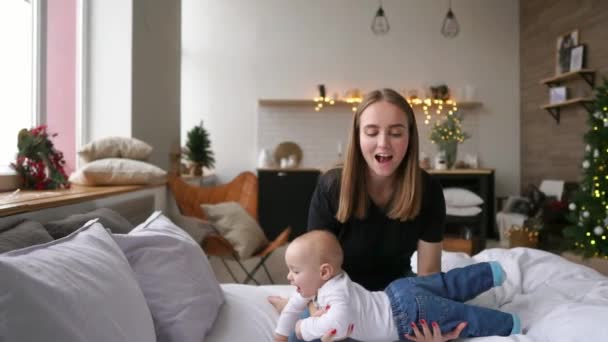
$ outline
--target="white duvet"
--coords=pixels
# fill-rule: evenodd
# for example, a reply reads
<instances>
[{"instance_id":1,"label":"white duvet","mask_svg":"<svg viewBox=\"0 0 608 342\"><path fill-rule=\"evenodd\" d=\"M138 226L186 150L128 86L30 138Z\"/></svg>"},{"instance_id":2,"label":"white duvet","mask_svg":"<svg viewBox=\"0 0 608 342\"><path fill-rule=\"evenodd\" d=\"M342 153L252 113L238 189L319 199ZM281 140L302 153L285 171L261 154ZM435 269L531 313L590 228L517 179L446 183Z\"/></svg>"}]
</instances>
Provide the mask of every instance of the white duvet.
<instances>
[{"instance_id":1,"label":"white duvet","mask_svg":"<svg viewBox=\"0 0 608 342\"><path fill-rule=\"evenodd\" d=\"M524 248L513 249L488 249L472 257L459 253L444 252L442 264L443 271L477 262L495 260L501 263L507 274L507 279L503 286L490 290L471 301L472 304L496 308L504 311L518 313L522 322L523 334L506 337L487 337L461 340L478 342L489 341L608 341L608 278L591 269L568 261L556 255L537 250ZM278 315L266 300L267 295L281 295L286 296L293 292L293 288L287 285L261 286L222 284L226 300L207 340L211 342L258 341L271 341L273 332ZM412 265L415 271L416 255L413 256Z\"/></svg>"}]
</instances>

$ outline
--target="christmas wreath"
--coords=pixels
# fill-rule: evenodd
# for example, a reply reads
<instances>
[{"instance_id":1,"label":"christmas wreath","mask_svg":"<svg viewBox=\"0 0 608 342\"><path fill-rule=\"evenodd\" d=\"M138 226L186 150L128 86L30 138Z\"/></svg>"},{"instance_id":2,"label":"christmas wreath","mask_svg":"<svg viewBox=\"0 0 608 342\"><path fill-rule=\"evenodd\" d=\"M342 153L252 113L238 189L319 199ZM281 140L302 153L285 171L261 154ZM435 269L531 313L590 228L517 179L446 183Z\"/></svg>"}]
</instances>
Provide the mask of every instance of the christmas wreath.
<instances>
[{"instance_id":1,"label":"christmas wreath","mask_svg":"<svg viewBox=\"0 0 608 342\"><path fill-rule=\"evenodd\" d=\"M45 125L42 125L31 129L22 129L18 135L18 153L16 158L16 162L10 165L21 177L23 182L22 188L39 190L52 189L69 188L68 178L64 169L65 161L62 153L55 148L50 138L57 136L56 132L50 136Z\"/></svg>"}]
</instances>

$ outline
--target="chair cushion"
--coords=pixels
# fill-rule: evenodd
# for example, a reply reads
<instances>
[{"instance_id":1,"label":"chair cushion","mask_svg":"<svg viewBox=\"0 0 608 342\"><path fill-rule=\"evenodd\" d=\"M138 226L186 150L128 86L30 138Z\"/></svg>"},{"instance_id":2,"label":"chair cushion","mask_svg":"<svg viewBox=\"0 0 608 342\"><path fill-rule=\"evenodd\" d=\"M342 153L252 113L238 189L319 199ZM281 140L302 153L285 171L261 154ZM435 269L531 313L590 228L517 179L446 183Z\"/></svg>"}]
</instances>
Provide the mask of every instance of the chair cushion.
<instances>
[{"instance_id":1,"label":"chair cushion","mask_svg":"<svg viewBox=\"0 0 608 342\"><path fill-rule=\"evenodd\" d=\"M87 222L93 219L99 219L99 221L106 229L110 229L111 233L127 233L133 229L134 227L129 221L113 210L106 208L100 208L83 214L75 214L61 220L51 221L44 224L44 227L54 239L58 239L67 236L81 227Z\"/></svg>"},{"instance_id":2,"label":"chair cushion","mask_svg":"<svg viewBox=\"0 0 608 342\"><path fill-rule=\"evenodd\" d=\"M113 234L114 238L128 259L150 308L156 329L157 342L199 342L205 340L205 336L212 326L224 299L222 292L207 258L199 245L185 232L158 211L154 213L144 222L128 234Z\"/></svg>"},{"instance_id":3,"label":"chair cushion","mask_svg":"<svg viewBox=\"0 0 608 342\"><path fill-rule=\"evenodd\" d=\"M150 156L153 150L153 149L149 144L137 139L129 137L107 137L96 140L85 145L78 151L78 154L83 161L87 163L95 160L107 158L124 158L138 160L147 160Z\"/></svg>"},{"instance_id":4,"label":"chair cushion","mask_svg":"<svg viewBox=\"0 0 608 342\"><path fill-rule=\"evenodd\" d=\"M200 206L209 220L222 236L231 243L238 254L240 258L247 258L253 255L257 251L268 243L268 241L263 231L256 221L236 202L226 202L217 204L204 204Z\"/></svg>"},{"instance_id":5,"label":"chair cushion","mask_svg":"<svg viewBox=\"0 0 608 342\"><path fill-rule=\"evenodd\" d=\"M39 222L27 220L23 218L8 217L0 219L0 254L9 251L52 241L53 239Z\"/></svg>"},{"instance_id":6,"label":"chair cushion","mask_svg":"<svg viewBox=\"0 0 608 342\"><path fill-rule=\"evenodd\" d=\"M88 185L149 185L164 184L166 181L167 172L156 166L142 161L128 159L112 158L107 158L94 161L84 165L84 166L70 175L69 180L75 184Z\"/></svg>"},{"instance_id":7,"label":"chair cushion","mask_svg":"<svg viewBox=\"0 0 608 342\"><path fill-rule=\"evenodd\" d=\"M110 235L100 223L92 222L65 238L22 249L0 254L0 341L59 341L70 342L83 341L96 342L119 341L144 342L155 341L154 326L145 298L125 257Z\"/></svg>"}]
</instances>

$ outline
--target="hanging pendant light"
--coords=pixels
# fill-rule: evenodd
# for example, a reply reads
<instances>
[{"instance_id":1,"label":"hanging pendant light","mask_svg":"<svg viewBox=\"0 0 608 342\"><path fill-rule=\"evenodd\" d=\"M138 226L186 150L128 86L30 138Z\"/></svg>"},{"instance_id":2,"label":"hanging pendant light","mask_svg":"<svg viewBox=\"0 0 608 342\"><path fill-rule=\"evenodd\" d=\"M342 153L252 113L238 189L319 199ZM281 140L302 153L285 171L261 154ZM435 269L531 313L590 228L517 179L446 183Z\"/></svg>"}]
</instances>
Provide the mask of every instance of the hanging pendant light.
<instances>
[{"instance_id":1,"label":"hanging pendant light","mask_svg":"<svg viewBox=\"0 0 608 342\"><path fill-rule=\"evenodd\" d=\"M442 35L448 38L453 38L457 36L459 32L459 25L457 20L451 8L451 0L449 0L449 8L445 18L442 25L441 31Z\"/></svg>"},{"instance_id":2,"label":"hanging pendant light","mask_svg":"<svg viewBox=\"0 0 608 342\"><path fill-rule=\"evenodd\" d=\"M390 29L390 26L388 20L382 7L382 3L380 0L380 4L375 16L372 22L371 29L374 34L378 35L382 35L388 33Z\"/></svg>"}]
</instances>

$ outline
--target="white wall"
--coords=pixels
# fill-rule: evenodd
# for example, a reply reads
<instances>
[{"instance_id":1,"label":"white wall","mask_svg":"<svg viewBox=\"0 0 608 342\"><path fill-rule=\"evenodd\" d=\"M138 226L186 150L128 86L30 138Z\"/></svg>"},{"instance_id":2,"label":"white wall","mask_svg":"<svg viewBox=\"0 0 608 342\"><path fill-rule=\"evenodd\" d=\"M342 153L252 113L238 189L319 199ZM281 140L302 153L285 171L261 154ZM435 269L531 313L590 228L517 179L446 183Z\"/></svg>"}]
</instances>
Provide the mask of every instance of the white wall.
<instances>
[{"instance_id":1,"label":"white wall","mask_svg":"<svg viewBox=\"0 0 608 342\"><path fill-rule=\"evenodd\" d=\"M478 153L482 166L496 168L497 195L518 192L520 182L519 109L519 31L518 2L514 0L473 0L454 2L453 8L461 26L461 34L453 40L444 38L439 31L447 6L447 2L422 0L384 0L383 4L391 25L388 36L374 37L369 28L378 3L373 1L335 0L331 1L311 0L230 0L182 0L182 135L202 119L210 132L218 176L224 182L242 171L255 169L259 148L296 137L304 148L305 162L309 163L307 155L315 155L318 163L324 163L335 155L337 141L346 135L348 114L341 114L328 120L305 109L257 108L258 98L312 98L317 94L316 85L323 83L331 94L355 87L365 91L381 87L405 89L444 83L455 89L469 84L476 88L476 98L484 104L483 108L469 112L464 121L465 127L474 137L461 147L461 151ZM428 128L421 127L422 150L430 154L437 152L426 140ZM275 121L284 130L265 129ZM333 109L322 113L328 116L336 114ZM345 122L344 129L340 129L340 121Z\"/></svg>"},{"instance_id":2,"label":"white wall","mask_svg":"<svg viewBox=\"0 0 608 342\"><path fill-rule=\"evenodd\" d=\"M175 146L179 146L180 127L181 0L90 0L86 19L88 27L88 35L85 39L88 59L85 63L87 70L85 76L87 81L85 119L87 132L84 132L84 141L88 142L102 137L115 136L135 137L148 143L154 148L150 162L165 169L169 168L169 150Z\"/></svg>"},{"instance_id":3,"label":"white wall","mask_svg":"<svg viewBox=\"0 0 608 342\"><path fill-rule=\"evenodd\" d=\"M131 112L132 48L132 2L123 0L92 0L87 3L87 12L85 19L88 29L88 37L84 37L87 50L87 60L83 62L87 65L86 78L87 83L85 91L87 101L85 111L86 130L83 134L83 140L87 142L110 135L123 136L131 136Z\"/></svg>"}]
</instances>

